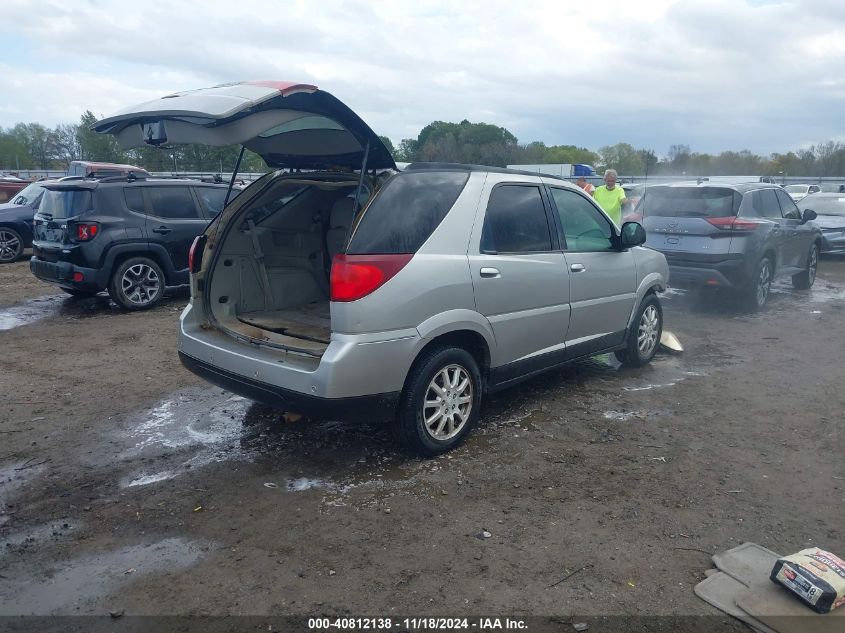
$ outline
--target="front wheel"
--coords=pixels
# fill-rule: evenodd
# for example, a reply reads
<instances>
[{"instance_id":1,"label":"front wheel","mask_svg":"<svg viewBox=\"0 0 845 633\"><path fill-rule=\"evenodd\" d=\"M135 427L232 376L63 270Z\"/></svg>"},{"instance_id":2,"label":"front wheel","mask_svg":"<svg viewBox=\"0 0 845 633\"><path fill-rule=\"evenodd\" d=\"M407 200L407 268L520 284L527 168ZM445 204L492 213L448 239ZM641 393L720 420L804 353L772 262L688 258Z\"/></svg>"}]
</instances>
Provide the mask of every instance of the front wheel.
<instances>
[{"instance_id":1,"label":"front wheel","mask_svg":"<svg viewBox=\"0 0 845 633\"><path fill-rule=\"evenodd\" d=\"M22 238L18 232L10 228L4 227L0 227L0 264L16 262L23 253L24 247Z\"/></svg>"},{"instance_id":2,"label":"front wheel","mask_svg":"<svg viewBox=\"0 0 845 633\"><path fill-rule=\"evenodd\" d=\"M644 298L628 333L626 348L615 353L618 360L624 365L637 367L649 363L657 352L662 332L663 322L662 307L657 295L651 294Z\"/></svg>"},{"instance_id":3,"label":"front wheel","mask_svg":"<svg viewBox=\"0 0 845 633\"><path fill-rule=\"evenodd\" d=\"M793 286L798 289L807 289L811 288L815 280L817 272L819 256L819 249L817 243L813 243L807 257L807 268L803 271L793 276L792 279Z\"/></svg>"},{"instance_id":4,"label":"front wheel","mask_svg":"<svg viewBox=\"0 0 845 633\"><path fill-rule=\"evenodd\" d=\"M156 305L163 298L165 286L165 278L161 269L154 260L144 257L134 257L122 262L114 271L109 283L108 292L113 301L126 310L135 311L148 309Z\"/></svg>"},{"instance_id":5,"label":"front wheel","mask_svg":"<svg viewBox=\"0 0 845 633\"><path fill-rule=\"evenodd\" d=\"M418 360L408 376L402 396L395 428L397 438L404 447L415 454L430 457L452 450L464 440L479 416L482 398L482 383L478 364L470 353L459 347L443 347L428 351Z\"/></svg>"}]
</instances>

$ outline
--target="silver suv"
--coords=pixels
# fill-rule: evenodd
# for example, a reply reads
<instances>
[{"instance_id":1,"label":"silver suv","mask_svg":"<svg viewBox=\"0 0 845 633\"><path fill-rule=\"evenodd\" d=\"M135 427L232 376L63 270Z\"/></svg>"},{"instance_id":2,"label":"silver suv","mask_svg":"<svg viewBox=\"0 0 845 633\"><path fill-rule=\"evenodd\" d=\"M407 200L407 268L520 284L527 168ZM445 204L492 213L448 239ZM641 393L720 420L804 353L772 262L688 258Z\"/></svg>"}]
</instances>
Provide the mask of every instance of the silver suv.
<instances>
[{"instance_id":1,"label":"silver suv","mask_svg":"<svg viewBox=\"0 0 845 633\"><path fill-rule=\"evenodd\" d=\"M242 395L292 411L321 416L355 417L375 410L394 418L398 439L416 453L435 456L460 444L480 415L482 396L584 356L614 351L625 364L647 364L656 352L662 328L662 310L657 294L665 289L669 270L663 254L641 247L646 235L639 223L628 222L619 230L582 190L560 179L498 168L448 164L413 164L397 174L391 157L372 130L335 98L311 86L287 96L282 83L257 103L246 89L256 84L239 84L172 96L102 121L96 129L117 134L127 145L164 138L211 143L217 126L228 143L235 138L277 168L242 192L195 242L191 252L192 300L181 316L179 354L185 366L211 382ZM207 94L222 118L198 109ZM218 99L235 92L242 100L239 109Z\"/></svg>"}]
</instances>

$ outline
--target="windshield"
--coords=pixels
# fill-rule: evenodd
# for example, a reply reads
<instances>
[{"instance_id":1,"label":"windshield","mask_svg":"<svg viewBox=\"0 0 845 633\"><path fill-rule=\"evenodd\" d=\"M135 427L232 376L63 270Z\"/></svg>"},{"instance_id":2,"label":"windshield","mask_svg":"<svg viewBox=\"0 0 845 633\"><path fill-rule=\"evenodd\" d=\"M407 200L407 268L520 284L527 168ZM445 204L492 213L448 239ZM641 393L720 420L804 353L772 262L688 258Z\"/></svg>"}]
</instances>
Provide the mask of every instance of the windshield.
<instances>
[{"instance_id":1,"label":"windshield","mask_svg":"<svg viewBox=\"0 0 845 633\"><path fill-rule=\"evenodd\" d=\"M75 217L87 212L92 209L92 196L90 190L75 189L71 190L47 190L39 208L39 214L50 219L65 219Z\"/></svg>"},{"instance_id":2,"label":"windshield","mask_svg":"<svg viewBox=\"0 0 845 633\"><path fill-rule=\"evenodd\" d=\"M804 185L789 185L784 188L787 193L806 193L808 190L808 186Z\"/></svg>"},{"instance_id":3,"label":"windshield","mask_svg":"<svg viewBox=\"0 0 845 633\"><path fill-rule=\"evenodd\" d=\"M801 201L800 206L802 210L807 209L813 209L817 214L822 215L845 216L845 194L841 197L828 197L820 198L815 196Z\"/></svg>"},{"instance_id":4,"label":"windshield","mask_svg":"<svg viewBox=\"0 0 845 633\"><path fill-rule=\"evenodd\" d=\"M671 217L724 217L736 215L736 209L738 205L735 199L735 193L732 189L709 187L696 188L676 187L651 187L646 192L637 208L638 212L644 217L648 216Z\"/></svg>"},{"instance_id":5,"label":"windshield","mask_svg":"<svg viewBox=\"0 0 845 633\"><path fill-rule=\"evenodd\" d=\"M43 185L39 183L31 183L17 194L12 200L13 204L22 205L32 204L37 199L44 189Z\"/></svg>"}]
</instances>

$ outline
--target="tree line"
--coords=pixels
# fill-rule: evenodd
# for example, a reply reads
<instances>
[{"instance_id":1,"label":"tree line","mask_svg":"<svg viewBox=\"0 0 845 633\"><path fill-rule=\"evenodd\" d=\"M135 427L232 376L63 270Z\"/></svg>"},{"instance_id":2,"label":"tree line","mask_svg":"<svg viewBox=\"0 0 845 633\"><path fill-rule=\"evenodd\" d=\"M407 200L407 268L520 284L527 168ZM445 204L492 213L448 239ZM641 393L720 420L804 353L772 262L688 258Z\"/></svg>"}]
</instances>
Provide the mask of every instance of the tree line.
<instances>
[{"instance_id":1,"label":"tree line","mask_svg":"<svg viewBox=\"0 0 845 633\"><path fill-rule=\"evenodd\" d=\"M578 163L594 165L601 171L609 167L626 176L664 175L713 176L749 175L817 177L845 175L845 143L830 141L798 150L762 156L747 150L729 150L716 154L695 152L686 144L671 144L665 156L658 156L653 148L637 148L627 142L604 146L595 151L573 145L547 145L539 141L522 143L506 128L487 123L474 123L464 120L459 123L435 121L424 127L415 139L404 139L395 148L388 137L380 137L399 162L434 161L469 163L502 166L509 164ZM39 123L20 123L10 128L0 128L0 169L7 171L34 169L64 170L74 159L134 164L156 172L184 171L229 172L234 168L240 148L236 146L216 147L200 145L186 145L167 148L142 147L129 150L122 150L113 136L94 133L90 126L98 120L92 112L86 111L75 124L60 124L51 129ZM268 170L260 157L247 151L240 169L245 172L260 172Z\"/></svg>"}]
</instances>

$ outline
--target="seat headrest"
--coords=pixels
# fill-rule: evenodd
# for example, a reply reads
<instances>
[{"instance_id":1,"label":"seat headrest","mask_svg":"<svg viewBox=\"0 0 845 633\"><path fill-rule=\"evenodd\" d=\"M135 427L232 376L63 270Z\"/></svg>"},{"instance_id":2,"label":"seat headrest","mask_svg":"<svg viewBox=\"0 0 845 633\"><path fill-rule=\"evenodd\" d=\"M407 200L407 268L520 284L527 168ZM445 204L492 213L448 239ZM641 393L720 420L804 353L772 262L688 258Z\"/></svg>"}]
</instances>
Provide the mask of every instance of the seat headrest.
<instances>
[{"instance_id":1,"label":"seat headrest","mask_svg":"<svg viewBox=\"0 0 845 633\"><path fill-rule=\"evenodd\" d=\"M348 197L344 197L336 201L331 209L330 218L330 227L333 228L341 227L346 228L350 227L353 219L353 206L354 202L352 198Z\"/></svg>"}]
</instances>

